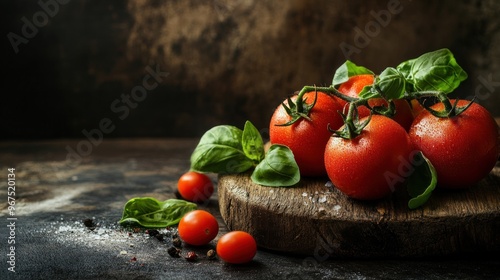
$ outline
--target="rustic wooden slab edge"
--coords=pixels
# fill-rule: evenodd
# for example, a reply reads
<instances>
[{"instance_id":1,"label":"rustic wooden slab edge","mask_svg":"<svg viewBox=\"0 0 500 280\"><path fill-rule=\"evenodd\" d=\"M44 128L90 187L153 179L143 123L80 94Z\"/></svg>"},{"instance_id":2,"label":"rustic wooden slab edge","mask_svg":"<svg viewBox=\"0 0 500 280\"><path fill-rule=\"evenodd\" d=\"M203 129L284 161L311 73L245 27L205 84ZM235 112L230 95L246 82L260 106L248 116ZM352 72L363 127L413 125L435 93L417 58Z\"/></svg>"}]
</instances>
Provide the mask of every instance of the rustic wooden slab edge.
<instances>
[{"instance_id":1,"label":"rustic wooden slab edge","mask_svg":"<svg viewBox=\"0 0 500 280\"><path fill-rule=\"evenodd\" d=\"M219 175L218 192L221 216L230 230L244 230L253 235L260 247L287 253L325 257L410 257L439 256L472 252L483 252L500 251L500 180L500 164L497 163L491 174L476 185L467 190L455 191L436 190L426 205L416 210L410 210L407 206L408 198L404 190L399 190L390 198L374 202L362 202L350 199L338 191L324 186L328 179L304 179L294 188L272 188L256 185L250 179L249 174L229 175Z\"/></svg>"}]
</instances>

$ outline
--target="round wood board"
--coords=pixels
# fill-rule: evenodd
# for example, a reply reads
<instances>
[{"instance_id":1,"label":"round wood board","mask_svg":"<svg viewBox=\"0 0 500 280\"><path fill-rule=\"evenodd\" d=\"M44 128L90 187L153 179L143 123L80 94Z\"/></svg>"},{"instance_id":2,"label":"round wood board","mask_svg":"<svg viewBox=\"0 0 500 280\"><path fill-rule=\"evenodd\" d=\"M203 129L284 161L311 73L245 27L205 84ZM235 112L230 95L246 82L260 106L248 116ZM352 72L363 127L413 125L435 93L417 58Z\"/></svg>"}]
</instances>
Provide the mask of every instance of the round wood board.
<instances>
[{"instance_id":1,"label":"round wood board","mask_svg":"<svg viewBox=\"0 0 500 280\"><path fill-rule=\"evenodd\" d=\"M296 187L284 188L265 187L252 183L249 174L227 175L220 175L218 181L218 192L221 215L230 230L244 230L253 235L260 247L277 251L312 256L322 259L340 257L409 257L438 256L471 252L483 252L500 251L500 165L499 162L490 175L475 186L465 190L451 191L436 189L428 202L420 209L410 210L407 206L408 197L404 189L400 189L389 198L374 202L364 202L350 199L335 189L326 187L327 179L303 179Z\"/></svg>"}]
</instances>

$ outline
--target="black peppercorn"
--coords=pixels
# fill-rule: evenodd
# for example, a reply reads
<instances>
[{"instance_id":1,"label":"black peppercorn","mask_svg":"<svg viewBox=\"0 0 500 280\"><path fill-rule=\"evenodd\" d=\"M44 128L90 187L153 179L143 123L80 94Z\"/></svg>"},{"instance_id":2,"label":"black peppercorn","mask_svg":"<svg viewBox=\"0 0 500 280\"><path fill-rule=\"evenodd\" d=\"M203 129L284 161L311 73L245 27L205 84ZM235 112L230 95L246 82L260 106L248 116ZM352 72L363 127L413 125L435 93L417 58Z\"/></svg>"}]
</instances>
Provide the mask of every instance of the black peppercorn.
<instances>
[{"instance_id":1,"label":"black peppercorn","mask_svg":"<svg viewBox=\"0 0 500 280\"><path fill-rule=\"evenodd\" d=\"M182 245L182 240L181 242L180 238L176 237L177 238L173 238L172 241L172 245L176 247L181 247Z\"/></svg>"},{"instance_id":2,"label":"black peppercorn","mask_svg":"<svg viewBox=\"0 0 500 280\"><path fill-rule=\"evenodd\" d=\"M160 233L156 234L155 236L159 241L163 241L164 237L164 235Z\"/></svg>"},{"instance_id":3,"label":"black peppercorn","mask_svg":"<svg viewBox=\"0 0 500 280\"><path fill-rule=\"evenodd\" d=\"M175 258L179 258L180 256L181 250L179 249L174 247L170 247L167 251L170 256Z\"/></svg>"},{"instance_id":4,"label":"black peppercorn","mask_svg":"<svg viewBox=\"0 0 500 280\"><path fill-rule=\"evenodd\" d=\"M86 227L90 230L94 230L96 228L96 224L94 223L93 219L87 218L88 219L84 219L83 222L85 226Z\"/></svg>"},{"instance_id":5,"label":"black peppercorn","mask_svg":"<svg viewBox=\"0 0 500 280\"><path fill-rule=\"evenodd\" d=\"M155 229L149 229L151 230L147 230L147 232L149 235L150 236L155 236L159 234L159 231Z\"/></svg>"}]
</instances>

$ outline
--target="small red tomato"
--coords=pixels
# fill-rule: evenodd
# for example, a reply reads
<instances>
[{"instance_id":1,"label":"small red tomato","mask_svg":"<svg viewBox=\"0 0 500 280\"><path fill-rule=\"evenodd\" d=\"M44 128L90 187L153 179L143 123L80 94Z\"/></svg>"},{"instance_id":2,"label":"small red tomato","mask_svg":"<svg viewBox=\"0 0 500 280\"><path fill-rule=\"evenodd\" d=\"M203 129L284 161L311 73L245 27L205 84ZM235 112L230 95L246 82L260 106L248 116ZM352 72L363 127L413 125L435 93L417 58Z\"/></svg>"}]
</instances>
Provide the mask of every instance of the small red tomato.
<instances>
[{"instance_id":1,"label":"small red tomato","mask_svg":"<svg viewBox=\"0 0 500 280\"><path fill-rule=\"evenodd\" d=\"M433 115L427 110L422 111L415 119L409 131L409 135L413 145L427 157L436 169L439 186L443 188L465 188L473 186L488 174L494 167L498 159L499 139L498 125L488 111L478 103L473 103L470 107L460 114L449 118L440 118ZM435 110L440 111L444 109L443 103L438 103L430 107ZM471 101L463 100L458 100L458 106L465 106ZM451 99L452 104L456 101Z\"/></svg>"},{"instance_id":2,"label":"small red tomato","mask_svg":"<svg viewBox=\"0 0 500 280\"><path fill-rule=\"evenodd\" d=\"M242 231L233 231L224 235L219 239L216 247L217 255L227 263L239 264L246 263L251 261L255 255L257 251L257 245L255 239L251 235L246 232Z\"/></svg>"},{"instance_id":3,"label":"small red tomato","mask_svg":"<svg viewBox=\"0 0 500 280\"><path fill-rule=\"evenodd\" d=\"M193 171L189 171L181 176L178 181L177 187L180 195L186 200L194 202L204 202L210 198L214 191L214 187L211 179L207 175Z\"/></svg>"},{"instance_id":4,"label":"small red tomato","mask_svg":"<svg viewBox=\"0 0 500 280\"><path fill-rule=\"evenodd\" d=\"M207 244L214 239L217 235L219 230L219 226L217 221L215 217L211 214L204 210L195 210L190 212L189 212L182 217L178 225L178 232L181 239L188 244L198 246Z\"/></svg>"}]
</instances>

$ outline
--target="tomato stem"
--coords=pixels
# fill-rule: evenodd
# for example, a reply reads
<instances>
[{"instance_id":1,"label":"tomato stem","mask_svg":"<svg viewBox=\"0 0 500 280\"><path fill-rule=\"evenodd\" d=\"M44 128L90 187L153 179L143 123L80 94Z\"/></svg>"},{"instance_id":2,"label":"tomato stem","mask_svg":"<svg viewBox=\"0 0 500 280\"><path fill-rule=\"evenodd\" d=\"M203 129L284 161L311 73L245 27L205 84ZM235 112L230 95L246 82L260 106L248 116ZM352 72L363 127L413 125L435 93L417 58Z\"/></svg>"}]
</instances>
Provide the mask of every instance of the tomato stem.
<instances>
[{"instance_id":1,"label":"tomato stem","mask_svg":"<svg viewBox=\"0 0 500 280\"><path fill-rule=\"evenodd\" d=\"M337 97L347 102L353 102L359 100L358 98L348 97L350 96L345 95L340 92L332 85L333 86L324 87L308 86L304 86L301 91L302 92L309 92L317 90Z\"/></svg>"},{"instance_id":2,"label":"tomato stem","mask_svg":"<svg viewBox=\"0 0 500 280\"><path fill-rule=\"evenodd\" d=\"M340 137L346 139L353 139L360 135L362 131L370 121L372 116L372 112L370 110L370 115L362 124L359 120L359 116L357 108L360 105L356 102L349 102L349 108L347 114L342 114L344 113L339 112L343 119L345 124L341 130L333 130L328 125L328 131L332 132L332 136Z\"/></svg>"},{"instance_id":3,"label":"tomato stem","mask_svg":"<svg viewBox=\"0 0 500 280\"><path fill-rule=\"evenodd\" d=\"M414 92L409 94L412 98L416 98L423 107L427 110L433 115L439 118L451 118L459 115L469 108L473 104L475 97L465 106L457 107L458 101L457 99L452 105L451 101L448 97L444 92L436 91L423 91L421 92ZM438 99L444 106L444 110L440 111L433 110L429 105L425 104L425 97L433 97Z\"/></svg>"},{"instance_id":4,"label":"tomato stem","mask_svg":"<svg viewBox=\"0 0 500 280\"><path fill-rule=\"evenodd\" d=\"M308 91L302 89L299 93L294 104L290 97L287 100L288 106L283 101L282 105L287 113L292 119L284 124L276 124L276 126L288 126L293 124L299 120L303 118L309 121L312 121L310 117L309 118L309 113L316 104L317 100L318 92L316 89ZM315 90L315 96L314 100L311 104L307 104L306 101L307 98L304 98L304 94Z\"/></svg>"}]
</instances>

